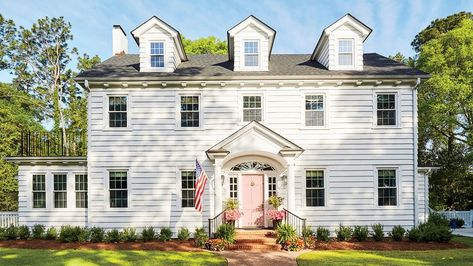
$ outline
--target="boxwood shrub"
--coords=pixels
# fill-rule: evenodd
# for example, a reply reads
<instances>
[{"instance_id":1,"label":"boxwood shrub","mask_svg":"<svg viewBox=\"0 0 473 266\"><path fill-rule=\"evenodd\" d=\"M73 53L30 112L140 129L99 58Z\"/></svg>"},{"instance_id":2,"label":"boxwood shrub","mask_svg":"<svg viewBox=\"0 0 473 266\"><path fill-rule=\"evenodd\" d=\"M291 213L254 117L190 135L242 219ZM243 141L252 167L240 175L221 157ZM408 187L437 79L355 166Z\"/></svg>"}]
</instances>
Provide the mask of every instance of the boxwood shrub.
<instances>
[{"instance_id":1,"label":"boxwood shrub","mask_svg":"<svg viewBox=\"0 0 473 266\"><path fill-rule=\"evenodd\" d=\"M372 231L370 234L376 242L377 241L382 241L384 237L384 226L382 224L378 223L379 224L373 224L372 227L371 225Z\"/></svg>"},{"instance_id":2,"label":"boxwood shrub","mask_svg":"<svg viewBox=\"0 0 473 266\"><path fill-rule=\"evenodd\" d=\"M338 229L336 231L337 239L340 241L347 241L351 239L353 231L351 227L347 226L342 226L344 225L340 224Z\"/></svg>"},{"instance_id":3,"label":"boxwood shrub","mask_svg":"<svg viewBox=\"0 0 473 266\"><path fill-rule=\"evenodd\" d=\"M32 238L35 239L43 239L45 236L45 226L41 224L36 224L33 226L32 233Z\"/></svg>"},{"instance_id":4,"label":"boxwood shrub","mask_svg":"<svg viewBox=\"0 0 473 266\"><path fill-rule=\"evenodd\" d=\"M355 226L353 232L353 236L356 240L362 242L360 241L365 241L368 237L369 231L367 226Z\"/></svg>"},{"instance_id":5,"label":"boxwood shrub","mask_svg":"<svg viewBox=\"0 0 473 266\"><path fill-rule=\"evenodd\" d=\"M171 240L172 234L172 232L170 228L161 228L158 239L163 242Z\"/></svg>"},{"instance_id":6,"label":"boxwood shrub","mask_svg":"<svg viewBox=\"0 0 473 266\"><path fill-rule=\"evenodd\" d=\"M103 228L97 227L94 227L90 228L90 241L94 243L103 242L104 240L105 235L105 231Z\"/></svg>"},{"instance_id":7,"label":"boxwood shrub","mask_svg":"<svg viewBox=\"0 0 473 266\"><path fill-rule=\"evenodd\" d=\"M316 231L316 237L318 241L329 241L330 239L330 233L329 229L322 227L318 227Z\"/></svg>"},{"instance_id":8,"label":"boxwood shrub","mask_svg":"<svg viewBox=\"0 0 473 266\"><path fill-rule=\"evenodd\" d=\"M155 231L153 227L145 227L142 231L141 236L142 234L142 240L145 241L145 242L154 240L156 235Z\"/></svg>"}]
</instances>

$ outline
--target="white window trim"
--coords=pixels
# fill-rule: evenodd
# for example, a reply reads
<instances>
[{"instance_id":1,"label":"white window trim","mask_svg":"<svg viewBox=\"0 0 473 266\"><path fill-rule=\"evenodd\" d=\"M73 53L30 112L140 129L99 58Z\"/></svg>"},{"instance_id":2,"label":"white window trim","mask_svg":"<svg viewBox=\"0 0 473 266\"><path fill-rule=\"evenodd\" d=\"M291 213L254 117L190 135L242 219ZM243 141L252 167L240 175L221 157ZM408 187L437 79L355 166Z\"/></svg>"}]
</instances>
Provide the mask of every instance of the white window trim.
<instances>
[{"instance_id":1,"label":"white window trim","mask_svg":"<svg viewBox=\"0 0 473 266\"><path fill-rule=\"evenodd\" d=\"M262 58L261 43L262 43L260 39L243 39L241 45L241 69L244 70L257 70L255 71L262 69ZM257 42L258 44L258 66L246 66L245 61L245 54L246 56L245 49L245 42Z\"/></svg>"},{"instance_id":2,"label":"white window trim","mask_svg":"<svg viewBox=\"0 0 473 266\"><path fill-rule=\"evenodd\" d=\"M328 199L329 193L329 169L326 167L313 167L311 168L304 168L303 171L303 182L302 201L303 201L301 206L308 209L327 209L329 206L329 197ZM310 171L309 170L319 171L323 171L324 173L324 206L307 206L306 201L306 188L307 190L306 181L306 171Z\"/></svg>"},{"instance_id":3,"label":"white window trim","mask_svg":"<svg viewBox=\"0 0 473 266\"><path fill-rule=\"evenodd\" d=\"M182 207L182 172L187 171L194 171L197 169L188 168L184 167L182 168L177 168L176 173L177 177L176 192L177 197L175 205L177 209L183 212L198 213L195 207ZM204 200L203 205L205 205L205 198L209 196L205 191L207 190L204 187L204 195L203 193ZM210 180L207 180L206 188L210 185ZM205 209L204 207L204 211L205 213Z\"/></svg>"},{"instance_id":4,"label":"white window trim","mask_svg":"<svg viewBox=\"0 0 473 266\"><path fill-rule=\"evenodd\" d=\"M71 181L70 174L67 172L52 172L52 198L52 209L60 210L75 209L75 203L73 208L71 205L71 197L70 193L71 189ZM65 189L66 195L66 208L59 208L55 206L55 193L58 192L65 192L63 191L56 191L54 188L54 176L56 175L65 175L66 177L66 191Z\"/></svg>"},{"instance_id":5,"label":"white window trim","mask_svg":"<svg viewBox=\"0 0 473 266\"><path fill-rule=\"evenodd\" d=\"M74 195L73 196L73 205L75 209L84 210L82 209L87 210L88 208L89 207L81 208L77 208L76 205L76 196L77 198L76 192L85 192L87 193L87 206L89 206L89 177L87 172L72 172L71 174L73 177L73 185L72 190ZM87 176L87 188L85 191L83 190L76 190L75 186L76 180L75 181L76 175L83 175Z\"/></svg>"},{"instance_id":6,"label":"white window trim","mask_svg":"<svg viewBox=\"0 0 473 266\"><path fill-rule=\"evenodd\" d=\"M130 170L126 168L107 168L104 172L104 179L105 183L104 188L104 208L107 210L111 210L111 211L115 210L118 211L132 208L132 194L131 183ZM127 172L127 200L128 200L126 209L123 207L119 208L115 207L115 208L110 207L110 178L109 173L111 172ZM91 207L90 205L89 208Z\"/></svg>"},{"instance_id":7,"label":"white window trim","mask_svg":"<svg viewBox=\"0 0 473 266\"><path fill-rule=\"evenodd\" d=\"M402 128L401 125L401 112L400 95L398 91L384 90L374 90L373 93L373 118L372 128L375 129L398 129ZM395 102L396 124L394 125L377 125L377 95L379 94L394 94L395 96Z\"/></svg>"},{"instance_id":8,"label":"white window trim","mask_svg":"<svg viewBox=\"0 0 473 266\"><path fill-rule=\"evenodd\" d=\"M103 128L104 131L131 131L132 129L132 102L131 95L128 93L112 92L105 94L105 98L103 101L104 104L103 109L103 119L104 123ZM127 103L126 101L127 107L127 127L110 127L109 124L109 98L112 97L126 97Z\"/></svg>"},{"instance_id":9,"label":"white window trim","mask_svg":"<svg viewBox=\"0 0 473 266\"><path fill-rule=\"evenodd\" d=\"M191 92L189 93L180 93L176 94L175 100L176 102L175 106L176 118L175 129L178 130L202 130L204 129L203 102L202 103L203 98L200 92ZM181 127L181 96L198 96L199 100L199 127Z\"/></svg>"},{"instance_id":10,"label":"white window trim","mask_svg":"<svg viewBox=\"0 0 473 266\"><path fill-rule=\"evenodd\" d=\"M29 209L34 210L49 210L50 208L50 204L48 200L48 197L50 193L48 193L48 173L46 172L33 172L28 175L24 175L29 178L29 182L28 182L30 186L29 193L30 200L28 201L29 205ZM45 177L45 191L44 189L45 195L45 208L34 208L33 185L33 176L35 175L44 175Z\"/></svg>"},{"instance_id":11,"label":"white window trim","mask_svg":"<svg viewBox=\"0 0 473 266\"><path fill-rule=\"evenodd\" d=\"M246 96L260 96L261 98L261 108L262 110L261 115L262 115L260 123L265 123L266 111L265 105L266 107L265 101L265 97L263 93L259 93L249 92L247 93L243 92L239 94L238 104L239 104L240 124L240 125L244 125L251 122L252 121L244 121L244 117L243 112L244 108L243 107L243 102L244 104L243 97Z\"/></svg>"},{"instance_id":12,"label":"white window trim","mask_svg":"<svg viewBox=\"0 0 473 266\"><path fill-rule=\"evenodd\" d=\"M378 209L397 209L401 208L402 204L401 201L402 197L401 190L401 182L402 180L401 175L402 171L400 166L396 165L395 166L391 165L379 165L374 167L373 174L373 183L374 193L373 206ZM397 198L396 201L397 205L389 206L379 206L378 203L378 170L395 170L396 172L396 194Z\"/></svg>"},{"instance_id":13,"label":"white window trim","mask_svg":"<svg viewBox=\"0 0 473 266\"><path fill-rule=\"evenodd\" d=\"M329 123L328 119L329 115L328 116L329 111L328 102L328 98L325 92L311 91L305 91L302 93L301 102L301 129L329 129ZM324 125L322 126L307 126L305 122L306 118L305 100L306 96L310 96L311 95L319 95L323 96L324 112Z\"/></svg>"},{"instance_id":14,"label":"white window trim","mask_svg":"<svg viewBox=\"0 0 473 266\"><path fill-rule=\"evenodd\" d=\"M356 58L357 54L356 53L357 41L355 37L353 36L338 36L335 40L335 60L337 68L337 70L351 70L357 67ZM352 64L350 65L343 65L339 64L339 41L342 40L346 40L344 39L348 39L352 40Z\"/></svg>"},{"instance_id":15,"label":"white window trim","mask_svg":"<svg viewBox=\"0 0 473 266\"><path fill-rule=\"evenodd\" d=\"M165 70L167 66L166 62L167 58L167 52L166 41L162 39L157 39L159 40L149 40L147 49L148 49L147 53L148 57L147 58L148 64L148 68L151 70L161 70L159 71ZM152 67L151 64L151 43L159 43L159 42L163 43L163 58L164 62L163 63L163 67Z\"/></svg>"}]
</instances>

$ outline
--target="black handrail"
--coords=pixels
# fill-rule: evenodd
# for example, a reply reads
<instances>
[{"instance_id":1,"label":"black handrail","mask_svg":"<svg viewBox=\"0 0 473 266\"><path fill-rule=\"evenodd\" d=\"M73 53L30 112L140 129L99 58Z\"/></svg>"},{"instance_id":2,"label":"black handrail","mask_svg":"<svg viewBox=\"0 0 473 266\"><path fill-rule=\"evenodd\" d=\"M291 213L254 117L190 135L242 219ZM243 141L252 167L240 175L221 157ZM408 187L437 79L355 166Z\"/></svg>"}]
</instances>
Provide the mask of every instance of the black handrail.
<instances>
[{"instance_id":1,"label":"black handrail","mask_svg":"<svg viewBox=\"0 0 473 266\"><path fill-rule=\"evenodd\" d=\"M301 236L302 234L303 229L306 227L306 219L300 217L295 214L284 208L283 210L285 213L285 217L284 219L285 223L289 224L295 228L298 235Z\"/></svg>"},{"instance_id":2,"label":"black handrail","mask_svg":"<svg viewBox=\"0 0 473 266\"><path fill-rule=\"evenodd\" d=\"M213 218L209 218L208 220L208 224L209 232L208 230L209 239L213 238L214 235L218 226L219 226L225 222L225 219L224 214L227 209L225 209Z\"/></svg>"},{"instance_id":3,"label":"black handrail","mask_svg":"<svg viewBox=\"0 0 473 266\"><path fill-rule=\"evenodd\" d=\"M86 131L74 131L66 132L66 134L62 134L62 132L36 132L26 131L21 133L21 138L19 145L18 154L11 156L32 157L43 157L66 156L86 156L87 152L87 138Z\"/></svg>"}]
</instances>

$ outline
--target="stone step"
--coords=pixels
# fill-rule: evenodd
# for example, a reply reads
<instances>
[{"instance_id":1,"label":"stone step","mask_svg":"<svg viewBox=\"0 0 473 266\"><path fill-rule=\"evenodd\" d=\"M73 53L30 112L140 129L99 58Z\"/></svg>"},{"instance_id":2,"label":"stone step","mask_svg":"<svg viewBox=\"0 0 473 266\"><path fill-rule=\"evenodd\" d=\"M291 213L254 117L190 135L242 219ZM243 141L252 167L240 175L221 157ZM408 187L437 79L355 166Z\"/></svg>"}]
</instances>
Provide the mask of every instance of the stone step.
<instances>
[{"instance_id":1,"label":"stone step","mask_svg":"<svg viewBox=\"0 0 473 266\"><path fill-rule=\"evenodd\" d=\"M264 251L262 250L273 251L277 251L281 249L281 246L276 244L241 244L238 243L231 245L225 249L230 250L259 250Z\"/></svg>"},{"instance_id":2,"label":"stone step","mask_svg":"<svg viewBox=\"0 0 473 266\"><path fill-rule=\"evenodd\" d=\"M268 241L264 239L258 238L238 238L237 236L236 241L236 243L243 244L264 244L274 242L272 241Z\"/></svg>"}]
</instances>

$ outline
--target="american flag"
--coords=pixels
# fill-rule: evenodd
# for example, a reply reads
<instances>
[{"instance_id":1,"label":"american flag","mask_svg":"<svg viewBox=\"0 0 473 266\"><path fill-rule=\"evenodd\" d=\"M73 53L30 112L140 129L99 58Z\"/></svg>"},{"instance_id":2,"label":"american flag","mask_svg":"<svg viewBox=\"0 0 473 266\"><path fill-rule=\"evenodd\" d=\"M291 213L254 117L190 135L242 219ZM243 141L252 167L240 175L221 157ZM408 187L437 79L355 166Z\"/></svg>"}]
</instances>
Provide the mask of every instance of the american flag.
<instances>
[{"instance_id":1,"label":"american flag","mask_svg":"<svg viewBox=\"0 0 473 266\"><path fill-rule=\"evenodd\" d=\"M197 159L196 162L196 174L195 191L195 195L194 200L195 204L195 208L197 211L202 212L203 208L203 203L202 205L203 200L203 196L205 188L206 183L208 179L208 178L205 172L199 163Z\"/></svg>"}]
</instances>

